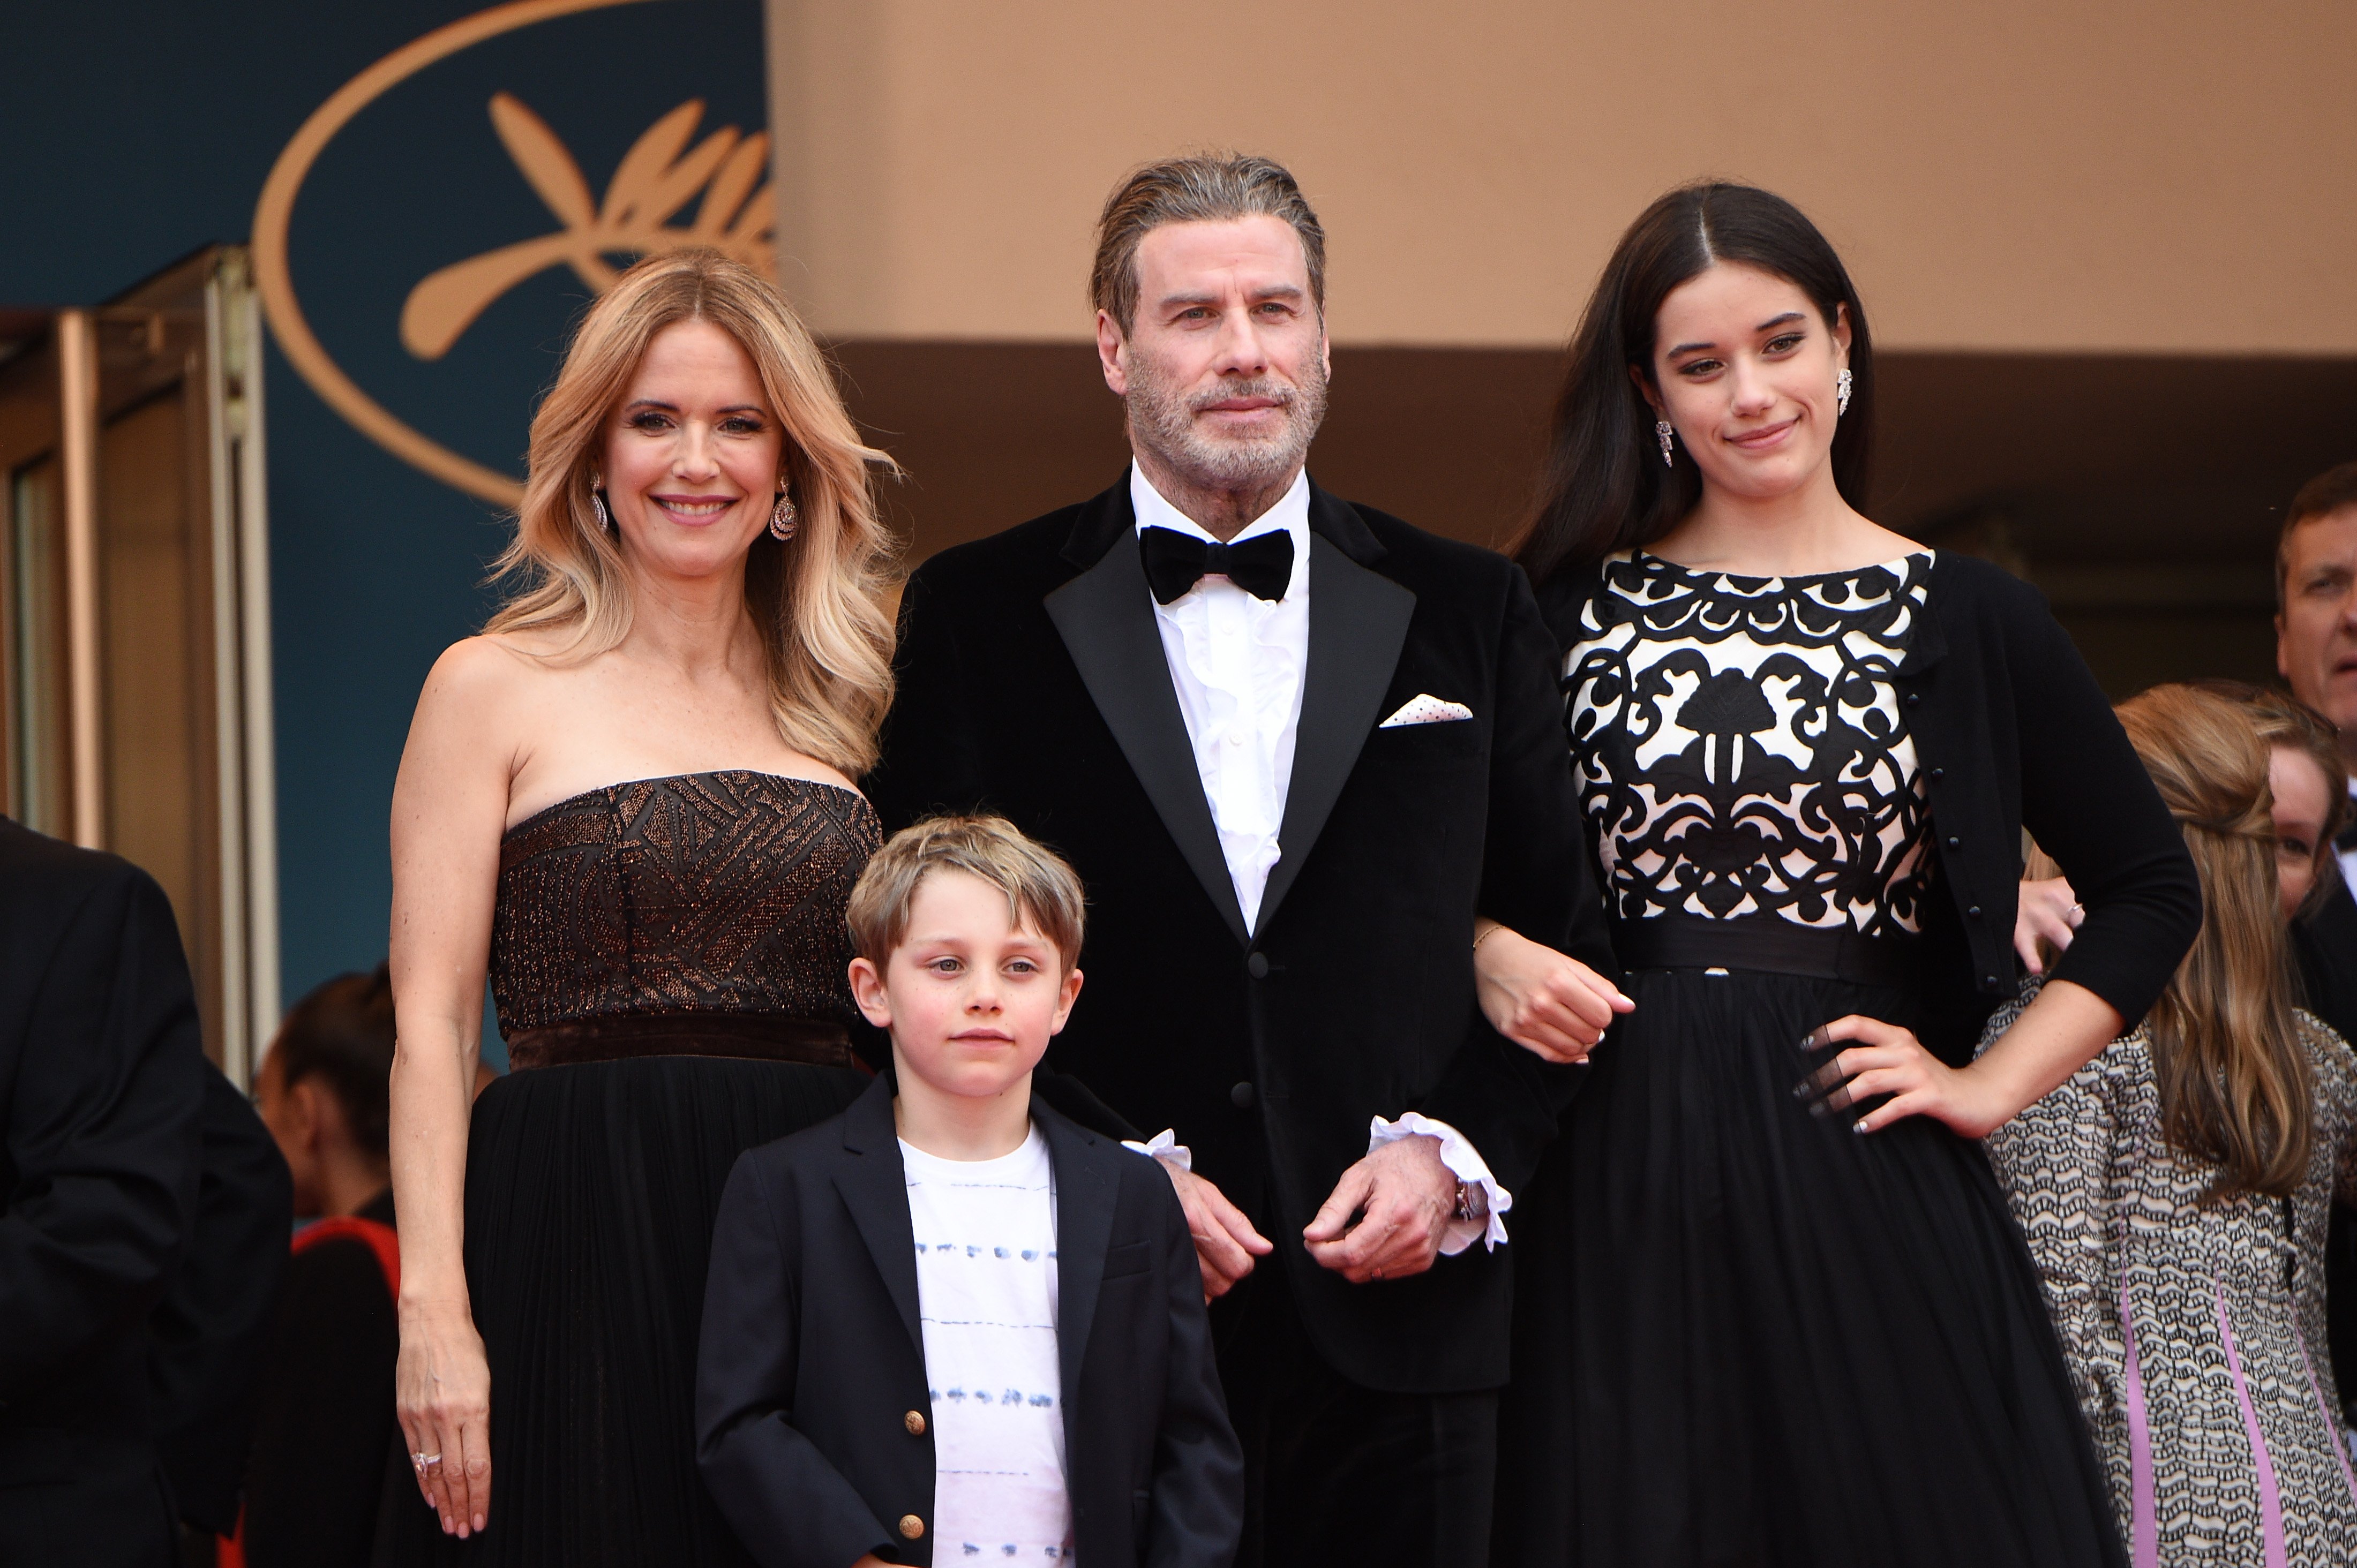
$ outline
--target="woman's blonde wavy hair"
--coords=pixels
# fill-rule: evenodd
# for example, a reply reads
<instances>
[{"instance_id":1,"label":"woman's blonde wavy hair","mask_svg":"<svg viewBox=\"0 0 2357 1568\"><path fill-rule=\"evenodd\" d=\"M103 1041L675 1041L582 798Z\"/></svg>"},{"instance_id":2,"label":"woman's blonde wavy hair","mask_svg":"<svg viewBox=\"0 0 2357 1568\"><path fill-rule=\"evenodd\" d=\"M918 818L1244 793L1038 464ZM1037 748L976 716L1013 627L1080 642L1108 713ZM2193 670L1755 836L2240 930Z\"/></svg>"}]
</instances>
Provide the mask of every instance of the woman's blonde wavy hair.
<instances>
[{"instance_id":1,"label":"woman's blonde wavy hair","mask_svg":"<svg viewBox=\"0 0 2357 1568\"><path fill-rule=\"evenodd\" d=\"M873 469L895 470L888 456L861 442L819 347L776 287L756 271L714 250L693 248L646 258L630 268L587 310L531 428L528 477L514 540L493 565L493 580L518 579L519 586L487 623L486 633L549 628L574 634L559 659L577 662L615 648L629 633L633 608L620 539L598 524L590 499L607 427L654 336L679 320L703 319L728 333L752 360L785 435L781 461L800 515L795 537L781 544L764 530L748 555L745 597L766 653L774 721L788 744L856 779L875 765L877 732L892 697L893 619L887 600L893 541L878 517L870 481Z\"/></svg>"},{"instance_id":2,"label":"woman's blonde wavy hair","mask_svg":"<svg viewBox=\"0 0 2357 1568\"><path fill-rule=\"evenodd\" d=\"M2268 746L2251 711L2229 698L2183 684L2155 687L2118 706L2118 716L2183 835L2199 869L2204 907L2201 932L2147 1018L2159 1090L2163 1134L2174 1147L2221 1167L2211 1197L2246 1192L2288 1197L2305 1176L2310 1146L2313 1097L2309 1063L2295 1018L2287 930L2279 908Z\"/></svg>"}]
</instances>

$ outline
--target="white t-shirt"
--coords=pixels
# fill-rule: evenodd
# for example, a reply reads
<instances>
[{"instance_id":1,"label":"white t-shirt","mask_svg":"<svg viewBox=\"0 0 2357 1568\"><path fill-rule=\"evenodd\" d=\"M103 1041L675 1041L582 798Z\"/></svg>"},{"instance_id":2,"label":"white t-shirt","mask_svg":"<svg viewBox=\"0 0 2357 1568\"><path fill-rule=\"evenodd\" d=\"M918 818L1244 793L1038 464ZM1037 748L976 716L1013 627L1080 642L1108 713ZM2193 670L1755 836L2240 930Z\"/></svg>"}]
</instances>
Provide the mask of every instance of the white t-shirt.
<instances>
[{"instance_id":1,"label":"white t-shirt","mask_svg":"<svg viewBox=\"0 0 2357 1568\"><path fill-rule=\"evenodd\" d=\"M936 1465L934 1562L944 1566L964 1563L1071 1563L1073 1557L1057 1331L1058 1286L1053 1172L1048 1144L1035 1123L1017 1151L980 1163L943 1160L900 1142L913 1233Z\"/></svg>"}]
</instances>

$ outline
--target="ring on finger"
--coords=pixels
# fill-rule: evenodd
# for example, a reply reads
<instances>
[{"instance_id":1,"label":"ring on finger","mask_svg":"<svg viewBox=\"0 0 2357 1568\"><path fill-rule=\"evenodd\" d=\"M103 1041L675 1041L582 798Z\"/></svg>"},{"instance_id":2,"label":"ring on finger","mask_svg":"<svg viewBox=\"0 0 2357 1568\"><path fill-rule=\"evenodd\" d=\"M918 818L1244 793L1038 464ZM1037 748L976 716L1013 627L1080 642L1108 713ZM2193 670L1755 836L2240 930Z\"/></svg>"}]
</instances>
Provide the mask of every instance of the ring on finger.
<instances>
[{"instance_id":1,"label":"ring on finger","mask_svg":"<svg viewBox=\"0 0 2357 1568\"><path fill-rule=\"evenodd\" d=\"M421 1453L412 1455L414 1465L421 1471L430 1469L441 1464L443 1456L438 1453Z\"/></svg>"}]
</instances>

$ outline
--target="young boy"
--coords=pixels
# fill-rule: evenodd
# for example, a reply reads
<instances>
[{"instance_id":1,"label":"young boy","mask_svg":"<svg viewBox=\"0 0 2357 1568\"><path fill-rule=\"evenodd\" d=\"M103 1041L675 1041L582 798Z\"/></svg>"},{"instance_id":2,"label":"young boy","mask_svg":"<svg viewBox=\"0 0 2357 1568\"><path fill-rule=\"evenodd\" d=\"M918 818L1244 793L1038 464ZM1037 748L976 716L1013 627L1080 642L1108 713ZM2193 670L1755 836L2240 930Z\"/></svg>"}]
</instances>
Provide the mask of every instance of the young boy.
<instances>
[{"instance_id":1,"label":"young boy","mask_svg":"<svg viewBox=\"0 0 2357 1568\"><path fill-rule=\"evenodd\" d=\"M695 1402L700 1464L708 1487L742 1541L767 1568L839 1568L984 1562L1225 1568L1241 1535L1243 1469L1214 1368L1193 1243L1162 1169L1031 1099L1031 1074L1079 994L1083 893L1069 866L999 818L939 818L897 833L871 862L850 898L851 987L866 1016L891 1035L893 1068L837 1119L743 1155L730 1177L716 1224Z\"/></svg>"}]
</instances>

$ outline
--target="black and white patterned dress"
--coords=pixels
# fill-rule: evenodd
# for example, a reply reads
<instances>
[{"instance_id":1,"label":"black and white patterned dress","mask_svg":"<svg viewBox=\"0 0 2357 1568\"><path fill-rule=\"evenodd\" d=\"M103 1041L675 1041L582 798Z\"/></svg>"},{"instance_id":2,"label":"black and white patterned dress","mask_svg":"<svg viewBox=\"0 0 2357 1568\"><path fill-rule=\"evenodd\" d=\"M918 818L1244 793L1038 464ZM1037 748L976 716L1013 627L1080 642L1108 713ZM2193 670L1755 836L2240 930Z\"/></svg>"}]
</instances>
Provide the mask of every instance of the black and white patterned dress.
<instances>
[{"instance_id":1,"label":"black and white patterned dress","mask_svg":"<svg viewBox=\"0 0 2357 1568\"><path fill-rule=\"evenodd\" d=\"M2303 1012L2296 1015L2312 1072L2314 1129L2307 1177L2289 1199L2248 1193L2212 1196L2217 1167L2176 1150L2162 1133L2158 1081L2145 1028L2121 1039L1988 1140L1990 1156L2029 1241L2136 1564L2206 1563L2303 1568L2357 1564L2357 1482L2325 1339L2324 1250L2330 1204L2357 1198L2357 1058L2333 1031ZM2013 1020L2018 1005L1991 1019L1991 1037Z\"/></svg>"},{"instance_id":2,"label":"black and white patterned dress","mask_svg":"<svg viewBox=\"0 0 2357 1568\"><path fill-rule=\"evenodd\" d=\"M1564 667L1570 748L1636 1010L1597 1051L1555 1156L1517 1208L1516 1382L1508 1394L1499 1551L1542 1564L2014 1565L2062 1568L2122 1561L2100 1466L2087 1442L2031 1264L1979 1146L1919 1117L1861 1138L1849 1113L1813 1116L1794 1088L1823 1058L1805 1048L1812 1030L1851 1013L1916 1026L1922 991L1910 967L1930 875L1930 812L1892 681L1927 602L1930 553L1861 570L1781 580L1694 571L1641 553L1607 560L1583 600Z\"/></svg>"}]
</instances>

